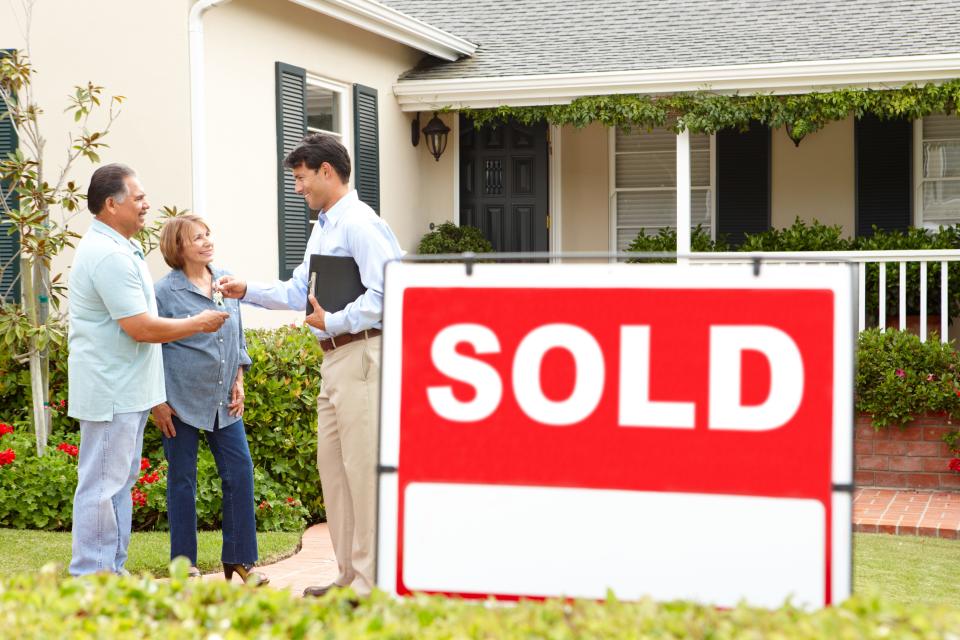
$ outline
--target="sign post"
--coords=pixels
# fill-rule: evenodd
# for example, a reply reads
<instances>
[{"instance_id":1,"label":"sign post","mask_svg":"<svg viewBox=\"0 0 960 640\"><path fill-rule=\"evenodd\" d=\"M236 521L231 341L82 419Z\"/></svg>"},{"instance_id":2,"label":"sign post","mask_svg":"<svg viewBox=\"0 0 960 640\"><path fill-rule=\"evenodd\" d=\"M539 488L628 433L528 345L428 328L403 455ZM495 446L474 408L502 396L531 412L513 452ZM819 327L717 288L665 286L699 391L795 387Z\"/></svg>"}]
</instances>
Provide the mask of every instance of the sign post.
<instances>
[{"instance_id":1,"label":"sign post","mask_svg":"<svg viewBox=\"0 0 960 640\"><path fill-rule=\"evenodd\" d=\"M378 587L392 593L431 592L473 597L604 597L610 589L618 598L690 599L726 607L745 600L760 606L779 606L787 599L810 608L846 599L851 589L853 274L847 265L764 266L756 276L751 266L478 264L468 270L457 264L391 263L386 275L378 521Z\"/></svg>"}]
</instances>

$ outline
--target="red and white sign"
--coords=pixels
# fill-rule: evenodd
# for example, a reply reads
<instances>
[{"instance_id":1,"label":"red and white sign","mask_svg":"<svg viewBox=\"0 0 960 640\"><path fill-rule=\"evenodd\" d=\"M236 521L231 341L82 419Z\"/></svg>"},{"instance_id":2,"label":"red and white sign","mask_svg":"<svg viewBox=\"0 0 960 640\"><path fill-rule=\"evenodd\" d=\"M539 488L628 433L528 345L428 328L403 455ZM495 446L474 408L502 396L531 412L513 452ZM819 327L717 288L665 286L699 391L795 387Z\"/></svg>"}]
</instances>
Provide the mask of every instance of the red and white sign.
<instances>
[{"instance_id":1,"label":"red and white sign","mask_svg":"<svg viewBox=\"0 0 960 640\"><path fill-rule=\"evenodd\" d=\"M764 266L756 277L751 266L479 264L468 276L464 265L392 263L387 268L381 415L378 586L393 593L428 592L484 597L605 597L608 589L621 598L692 599L728 607L744 599L756 605L777 606L787 600L814 607L842 600L850 594L853 314L851 270L845 266Z\"/></svg>"}]
</instances>

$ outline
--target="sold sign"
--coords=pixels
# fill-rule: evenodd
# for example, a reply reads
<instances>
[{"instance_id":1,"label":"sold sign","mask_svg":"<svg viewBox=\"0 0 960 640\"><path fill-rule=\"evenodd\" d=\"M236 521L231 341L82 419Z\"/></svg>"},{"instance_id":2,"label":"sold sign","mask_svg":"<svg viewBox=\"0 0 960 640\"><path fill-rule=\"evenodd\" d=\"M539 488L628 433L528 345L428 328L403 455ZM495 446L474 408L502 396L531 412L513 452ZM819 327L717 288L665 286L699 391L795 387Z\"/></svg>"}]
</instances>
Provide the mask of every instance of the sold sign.
<instances>
[{"instance_id":1,"label":"sold sign","mask_svg":"<svg viewBox=\"0 0 960 640\"><path fill-rule=\"evenodd\" d=\"M729 607L743 600L774 607L788 598L811 607L837 601L849 595L852 428L852 308L850 268L843 266L764 267L758 275L742 266L693 267L652 265L476 265L469 275L462 265L390 264L387 271L381 424L378 585L399 594L417 591L500 598L567 596L602 598L609 589L622 598L693 599Z\"/></svg>"}]
</instances>

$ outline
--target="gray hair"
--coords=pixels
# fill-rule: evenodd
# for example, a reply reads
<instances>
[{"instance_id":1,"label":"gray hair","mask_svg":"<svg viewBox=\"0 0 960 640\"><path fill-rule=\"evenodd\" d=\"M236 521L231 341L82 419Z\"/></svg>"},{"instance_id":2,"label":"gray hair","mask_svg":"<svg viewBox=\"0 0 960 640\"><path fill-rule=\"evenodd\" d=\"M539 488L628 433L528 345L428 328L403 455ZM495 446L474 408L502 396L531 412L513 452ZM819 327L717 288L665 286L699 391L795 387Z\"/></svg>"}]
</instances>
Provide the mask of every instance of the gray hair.
<instances>
[{"instance_id":1,"label":"gray hair","mask_svg":"<svg viewBox=\"0 0 960 640\"><path fill-rule=\"evenodd\" d=\"M126 178L137 174L129 167L119 163L111 163L98 168L91 178L87 194L88 209L95 215L99 214L108 198L112 198L119 203L123 202L129 193L126 183Z\"/></svg>"}]
</instances>

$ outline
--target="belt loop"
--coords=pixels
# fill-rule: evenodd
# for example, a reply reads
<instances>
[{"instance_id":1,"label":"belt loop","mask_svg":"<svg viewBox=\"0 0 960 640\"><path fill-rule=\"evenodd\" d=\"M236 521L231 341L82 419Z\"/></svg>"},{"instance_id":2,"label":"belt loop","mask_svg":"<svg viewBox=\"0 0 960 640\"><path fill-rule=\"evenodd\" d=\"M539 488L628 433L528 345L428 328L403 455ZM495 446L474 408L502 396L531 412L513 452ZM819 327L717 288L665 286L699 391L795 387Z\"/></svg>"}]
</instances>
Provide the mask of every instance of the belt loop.
<instances>
[{"instance_id":1,"label":"belt loop","mask_svg":"<svg viewBox=\"0 0 960 640\"><path fill-rule=\"evenodd\" d=\"M365 330L363 331L364 339L368 339L369 337L368 330Z\"/></svg>"},{"instance_id":2,"label":"belt loop","mask_svg":"<svg viewBox=\"0 0 960 640\"><path fill-rule=\"evenodd\" d=\"M334 335L329 338L333 348L337 348L338 344L337 346Z\"/></svg>"}]
</instances>

